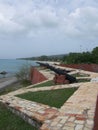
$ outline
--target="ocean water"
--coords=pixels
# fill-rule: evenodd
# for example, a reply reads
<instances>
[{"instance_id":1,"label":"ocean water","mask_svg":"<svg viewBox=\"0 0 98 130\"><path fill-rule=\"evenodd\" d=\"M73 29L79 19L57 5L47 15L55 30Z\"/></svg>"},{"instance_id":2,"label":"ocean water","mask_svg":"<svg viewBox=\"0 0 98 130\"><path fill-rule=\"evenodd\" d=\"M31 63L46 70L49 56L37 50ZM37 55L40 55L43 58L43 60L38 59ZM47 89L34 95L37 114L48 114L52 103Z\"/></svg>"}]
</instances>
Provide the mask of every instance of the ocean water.
<instances>
[{"instance_id":1,"label":"ocean water","mask_svg":"<svg viewBox=\"0 0 98 130\"><path fill-rule=\"evenodd\" d=\"M27 60L23 60L9 59L0 59L0 72L5 71L7 72L6 77L7 77L15 75L15 73L19 71L20 68L24 65L28 65L37 66L36 62ZM1 78L4 76L0 74L0 78Z\"/></svg>"}]
</instances>

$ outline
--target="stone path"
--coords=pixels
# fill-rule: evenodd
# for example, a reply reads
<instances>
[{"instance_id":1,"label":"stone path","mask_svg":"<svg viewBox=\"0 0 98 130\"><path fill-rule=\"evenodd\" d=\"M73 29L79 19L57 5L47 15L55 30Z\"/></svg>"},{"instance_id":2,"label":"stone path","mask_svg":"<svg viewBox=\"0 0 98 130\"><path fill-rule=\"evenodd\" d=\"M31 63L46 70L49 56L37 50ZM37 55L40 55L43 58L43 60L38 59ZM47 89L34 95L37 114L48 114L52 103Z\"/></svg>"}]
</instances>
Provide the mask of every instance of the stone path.
<instances>
[{"instance_id":1,"label":"stone path","mask_svg":"<svg viewBox=\"0 0 98 130\"><path fill-rule=\"evenodd\" d=\"M96 99L96 97L98 93L98 85L97 83L91 84L92 83L88 83L83 85L81 85L79 89L75 92L73 96L70 97L67 101L61 108L59 111L60 112L58 116L54 119L47 121L46 122L42 127L41 130L45 130L47 128L48 128L47 130L92 130L94 122L93 123L95 109Z\"/></svg>"},{"instance_id":2,"label":"stone path","mask_svg":"<svg viewBox=\"0 0 98 130\"><path fill-rule=\"evenodd\" d=\"M33 88L33 85L26 88L20 89L13 92L9 93L6 95L4 95L0 96L0 102L1 102L7 105L8 109L9 108L15 113L19 115L25 120L29 122L30 124L35 125L41 130L92 130L94 122L94 117L96 102L97 97L98 93L98 83L93 81L93 82L80 83L76 83L67 85L59 85L48 87ZM63 105L60 109L59 109L52 107L43 104L30 101L16 97L15 95L25 93L31 91L31 92L40 91L51 90L67 88L71 88L73 87L78 87L78 89ZM81 71L82 72L80 73L89 74L89 78L94 78L98 77L98 73L94 73L85 71ZM78 70L74 69L73 73L77 73L80 72L80 70ZM49 74L49 71L47 71L47 73L50 81L51 77L51 74ZM46 75L46 73L44 70L42 73ZM39 125L36 124L37 121Z\"/></svg>"}]
</instances>

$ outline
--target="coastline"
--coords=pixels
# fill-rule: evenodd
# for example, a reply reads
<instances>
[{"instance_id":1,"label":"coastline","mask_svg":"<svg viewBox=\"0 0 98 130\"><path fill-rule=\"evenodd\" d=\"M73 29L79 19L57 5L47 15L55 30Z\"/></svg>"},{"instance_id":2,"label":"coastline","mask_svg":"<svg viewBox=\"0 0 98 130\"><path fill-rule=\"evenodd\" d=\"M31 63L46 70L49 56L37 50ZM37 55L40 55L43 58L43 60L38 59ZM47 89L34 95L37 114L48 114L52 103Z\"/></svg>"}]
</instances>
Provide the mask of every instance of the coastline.
<instances>
[{"instance_id":1,"label":"coastline","mask_svg":"<svg viewBox=\"0 0 98 130\"><path fill-rule=\"evenodd\" d=\"M9 75L11 76L1 77L0 80L0 91L2 91L2 90L10 85L11 85L17 82L18 81L16 77L13 75ZM53 64L51 65L55 64L59 64L59 62L55 62L47 61L40 61L38 62Z\"/></svg>"},{"instance_id":2,"label":"coastline","mask_svg":"<svg viewBox=\"0 0 98 130\"><path fill-rule=\"evenodd\" d=\"M0 90L4 89L5 88L9 85L16 83L18 81L16 77L14 76L12 77L10 77L0 78Z\"/></svg>"}]
</instances>

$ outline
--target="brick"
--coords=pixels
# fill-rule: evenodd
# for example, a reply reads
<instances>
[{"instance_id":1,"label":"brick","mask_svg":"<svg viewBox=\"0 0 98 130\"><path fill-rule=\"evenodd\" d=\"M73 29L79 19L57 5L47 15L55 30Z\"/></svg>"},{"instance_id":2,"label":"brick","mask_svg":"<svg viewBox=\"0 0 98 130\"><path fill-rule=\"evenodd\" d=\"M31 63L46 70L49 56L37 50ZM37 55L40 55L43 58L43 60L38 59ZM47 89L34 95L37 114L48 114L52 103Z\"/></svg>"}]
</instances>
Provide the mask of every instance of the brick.
<instances>
[{"instance_id":1,"label":"brick","mask_svg":"<svg viewBox=\"0 0 98 130\"><path fill-rule=\"evenodd\" d=\"M74 130L74 128L72 127L65 126L60 130Z\"/></svg>"},{"instance_id":2,"label":"brick","mask_svg":"<svg viewBox=\"0 0 98 130\"><path fill-rule=\"evenodd\" d=\"M83 130L83 125L76 125L76 126L74 130Z\"/></svg>"},{"instance_id":3,"label":"brick","mask_svg":"<svg viewBox=\"0 0 98 130\"><path fill-rule=\"evenodd\" d=\"M82 130L93 130L86 127Z\"/></svg>"},{"instance_id":4,"label":"brick","mask_svg":"<svg viewBox=\"0 0 98 130\"><path fill-rule=\"evenodd\" d=\"M60 127L61 129L62 125L63 124L58 123L57 126L58 127Z\"/></svg>"},{"instance_id":5,"label":"brick","mask_svg":"<svg viewBox=\"0 0 98 130\"><path fill-rule=\"evenodd\" d=\"M83 116L85 115L77 115L76 118L76 120L82 120L80 121L85 120L87 119Z\"/></svg>"},{"instance_id":6,"label":"brick","mask_svg":"<svg viewBox=\"0 0 98 130\"><path fill-rule=\"evenodd\" d=\"M68 120L68 121L73 122L74 122L75 118L76 117L70 117Z\"/></svg>"},{"instance_id":7,"label":"brick","mask_svg":"<svg viewBox=\"0 0 98 130\"><path fill-rule=\"evenodd\" d=\"M41 128L39 129L42 130L51 130L49 129L47 124L43 124Z\"/></svg>"},{"instance_id":8,"label":"brick","mask_svg":"<svg viewBox=\"0 0 98 130\"><path fill-rule=\"evenodd\" d=\"M87 124L91 126L93 126L94 122L93 120L87 120Z\"/></svg>"},{"instance_id":9,"label":"brick","mask_svg":"<svg viewBox=\"0 0 98 130\"><path fill-rule=\"evenodd\" d=\"M85 124L85 127L90 128L88 129L92 130L93 126L92 124L88 125L90 124Z\"/></svg>"},{"instance_id":10,"label":"brick","mask_svg":"<svg viewBox=\"0 0 98 130\"><path fill-rule=\"evenodd\" d=\"M75 127L75 123L70 122L66 122L64 126L74 127L73 128Z\"/></svg>"},{"instance_id":11,"label":"brick","mask_svg":"<svg viewBox=\"0 0 98 130\"><path fill-rule=\"evenodd\" d=\"M31 69L30 79L32 83L33 84L34 84L47 80L47 78L35 68L33 66Z\"/></svg>"},{"instance_id":12,"label":"brick","mask_svg":"<svg viewBox=\"0 0 98 130\"><path fill-rule=\"evenodd\" d=\"M51 126L55 126L59 123L57 122L53 122L52 121Z\"/></svg>"},{"instance_id":13,"label":"brick","mask_svg":"<svg viewBox=\"0 0 98 130\"><path fill-rule=\"evenodd\" d=\"M67 119L63 119L59 122L63 124L67 121Z\"/></svg>"},{"instance_id":14,"label":"brick","mask_svg":"<svg viewBox=\"0 0 98 130\"><path fill-rule=\"evenodd\" d=\"M85 122L86 121L80 120L75 120L75 123L78 124L82 124L82 126Z\"/></svg>"},{"instance_id":15,"label":"brick","mask_svg":"<svg viewBox=\"0 0 98 130\"><path fill-rule=\"evenodd\" d=\"M16 111L17 110L21 110L23 108L19 106L15 106Z\"/></svg>"},{"instance_id":16,"label":"brick","mask_svg":"<svg viewBox=\"0 0 98 130\"><path fill-rule=\"evenodd\" d=\"M56 74L54 78L54 83L57 84L69 84L69 82L66 78L65 75L60 75Z\"/></svg>"}]
</instances>

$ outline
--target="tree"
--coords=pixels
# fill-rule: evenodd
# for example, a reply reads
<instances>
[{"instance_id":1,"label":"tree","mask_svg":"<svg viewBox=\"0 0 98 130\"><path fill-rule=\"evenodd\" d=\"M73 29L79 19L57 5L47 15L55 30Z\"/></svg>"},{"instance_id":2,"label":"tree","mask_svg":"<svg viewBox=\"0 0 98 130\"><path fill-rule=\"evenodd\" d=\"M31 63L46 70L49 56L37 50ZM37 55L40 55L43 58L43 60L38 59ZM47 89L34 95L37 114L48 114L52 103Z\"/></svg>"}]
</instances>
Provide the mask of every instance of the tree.
<instances>
[{"instance_id":1,"label":"tree","mask_svg":"<svg viewBox=\"0 0 98 130\"><path fill-rule=\"evenodd\" d=\"M43 61L47 61L48 59L49 58L45 55L43 55L39 57L39 60Z\"/></svg>"},{"instance_id":2,"label":"tree","mask_svg":"<svg viewBox=\"0 0 98 130\"><path fill-rule=\"evenodd\" d=\"M70 53L67 55L63 57L63 63L69 64L73 64L84 63L97 63L98 65L98 47L97 47L95 48L94 48L92 52L88 52L76 53Z\"/></svg>"},{"instance_id":3,"label":"tree","mask_svg":"<svg viewBox=\"0 0 98 130\"><path fill-rule=\"evenodd\" d=\"M27 85L31 84L30 79L30 71L31 65L25 64L21 66L19 70L16 74L17 79L24 85L29 84Z\"/></svg>"},{"instance_id":4,"label":"tree","mask_svg":"<svg viewBox=\"0 0 98 130\"><path fill-rule=\"evenodd\" d=\"M97 63L98 65L98 47L97 47L93 49L92 54L92 55L94 59L94 63Z\"/></svg>"}]
</instances>

